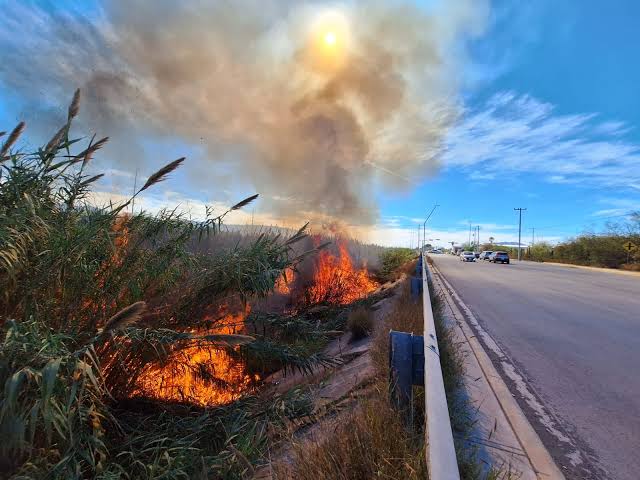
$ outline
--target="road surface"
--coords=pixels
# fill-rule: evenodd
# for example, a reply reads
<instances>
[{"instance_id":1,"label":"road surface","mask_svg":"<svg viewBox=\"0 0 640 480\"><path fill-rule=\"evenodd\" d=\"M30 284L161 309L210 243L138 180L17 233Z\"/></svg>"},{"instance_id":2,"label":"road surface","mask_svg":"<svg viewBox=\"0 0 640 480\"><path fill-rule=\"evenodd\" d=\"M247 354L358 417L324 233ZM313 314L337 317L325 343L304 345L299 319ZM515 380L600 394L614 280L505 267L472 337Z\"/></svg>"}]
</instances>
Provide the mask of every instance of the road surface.
<instances>
[{"instance_id":1,"label":"road surface","mask_svg":"<svg viewBox=\"0 0 640 480\"><path fill-rule=\"evenodd\" d=\"M482 326L503 349L531 391L535 393L546 412L542 415L522 398L516 397L544 442L569 479L580 478L634 480L640 479L640 277L527 262L514 262L509 266L479 261L467 263L452 255L432 255L436 265ZM547 413L556 425L545 426L544 418ZM511 382L512 392L518 387Z\"/></svg>"}]
</instances>

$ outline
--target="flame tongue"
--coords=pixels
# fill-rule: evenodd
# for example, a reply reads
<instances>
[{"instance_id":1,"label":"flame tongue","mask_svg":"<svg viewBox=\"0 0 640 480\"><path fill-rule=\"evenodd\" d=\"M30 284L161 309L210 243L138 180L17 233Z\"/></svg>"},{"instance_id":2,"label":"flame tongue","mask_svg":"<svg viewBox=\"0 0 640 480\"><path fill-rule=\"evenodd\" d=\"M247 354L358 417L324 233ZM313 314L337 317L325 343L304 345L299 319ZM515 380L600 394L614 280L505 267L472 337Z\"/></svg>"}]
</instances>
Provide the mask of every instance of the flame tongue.
<instances>
[{"instance_id":1,"label":"flame tongue","mask_svg":"<svg viewBox=\"0 0 640 480\"><path fill-rule=\"evenodd\" d=\"M244 364L228 352L196 344L185 349L176 349L164 365L151 367L142 374L137 395L160 399L189 402L201 405L218 405L228 403L239 398L260 377L247 374ZM376 289L379 285L370 277L366 268L355 268L345 242L338 241L338 254L323 249L315 259L313 276L310 282L295 282L296 275L292 269L286 269L285 278L278 279L275 286L276 293L309 305L324 303L339 305L347 304L363 298ZM220 321L216 321L216 327L207 331L193 332L203 334L231 334L241 332L244 327L244 321L250 310L249 305L245 310L236 314L228 314ZM299 288L305 288L301 296L291 290L294 283Z\"/></svg>"},{"instance_id":2,"label":"flame tongue","mask_svg":"<svg viewBox=\"0 0 640 480\"><path fill-rule=\"evenodd\" d=\"M306 297L310 303L347 304L366 296L377 288L378 284L370 278L366 268L354 268L350 255L344 242L338 242L339 253L337 256L325 250L321 251L318 257L312 285L307 290Z\"/></svg>"},{"instance_id":3,"label":"flame tongue","mask_svg":"<svg viewBox=\"0 0 640 480\"><path fill-rule=\"evenodd\" d=\"M228 352L206 346L199 345L182 349L171 356L167 364L147 370L141 377L138 395L166 400L185 401L201 405L216 405L228 403L239 398L258 377L253 378L245 372L244 364L231 356ZM198 334L232 334L241 330L248 310L244 312L226 315L216 328Z\"/></svg>"}]
</instances>

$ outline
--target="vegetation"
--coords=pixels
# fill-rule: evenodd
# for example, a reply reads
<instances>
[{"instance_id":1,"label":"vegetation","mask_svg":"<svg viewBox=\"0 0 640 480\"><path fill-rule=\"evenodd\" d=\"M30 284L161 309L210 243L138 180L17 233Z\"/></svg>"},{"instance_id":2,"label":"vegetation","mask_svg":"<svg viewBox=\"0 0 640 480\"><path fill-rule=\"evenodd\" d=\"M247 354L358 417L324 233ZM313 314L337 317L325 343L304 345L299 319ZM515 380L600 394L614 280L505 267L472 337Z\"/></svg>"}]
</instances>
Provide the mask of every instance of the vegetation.
<instances>
[{"instance_id":1,"label":"vegetation","mask_svg":"<svg viewBox=\"0 0 640 480\"><path fill-rule=\"evenodd\" d=\"M380 269L380 276L383 281L388 281L395 280L399 277L402 267L415 257L415 251L408 248L390 248L383 251L380 255L381 266Z\"/></svg>"},{"instance_id":2,"label":"vegetation","mask_svg":"<svg viewBox=\"0 0 640 480\"><path fill-rule=\"evenodd\" d=\"M529 247L522 249L522 258L526 260L556 262L580 265L600 267L634 269L640 261L640 249L637 248L630 252L625 249L623 245L630 242L640 247L640 211L630 215L630 220L620 224L609 224L604 232L599 234L593 233L585 233L567 241L554 245L544 242L539 242ZM517 248L489 244L485 244L482 249L493 250L503 250L508 252L512 255L517 255Z\"/></svg>"},{"instance_id":3,"label":"vegetation","mask_svg":"<svg viewBox=\"0 0 640 480\"><path fill-rule=\"evenodd\" d=\"M411 299L407 283L404 283L401 296L390 313L376 331L371 350L376 372L367 395L360 396L357 408L350 412L342 412L335 422L325 426L312 440L301 442L295 446L291 465L279 467L276 478L326 480L364 478L413 479L426 478L427 472L424 450L424 432L421 420L424 416L424 397L417 387L414 417L417 424L414 429L407 429L402 417L389 401L388 332L390 328L408 331L421 331L421 304Z\"/></svg>"},{"instance_id":4,"label":"vegetation","mask_svg":"<svg viewBox=\"0 0 640 480\"><path fill-rule=\"evenodd\" d=\"M347 322L347 327L351 334L352 340L358 340L367 336L373 331L373 314L365 307L357 307L349 314Z\"/></svg>"},{"instance_id":5,"label":"vegetation","mask_svg":"<svg viewBox=\"0 0 640 480\"><path fill-rule=\"evenodd\" d=\"M423 331L422 301L411 296L408 281L403 284L393 307L376 331L370 351L376 372L371 385L366 394L359 394L359 405L354 411L342 413L312 439L295 445L292 464L278 469L276 477L324 480L362 478L415 479L428 477L425 452L424 420L425 416L424 387L413 386L414 397L409 424L390 402L388 335L390 329L417 333ZM493 480L510 478L508 473L483 465L478 458L476 445L472 441L475 411L470 404L464 391L464 358L451 328L446 325L442 313L443 304L441 298L433 294L431 298L438 337L441 365L461 477L466 480ZM415 268L415 261L404 267L412 272Z\"/></svg>"},{"instance_id":6,"label":"vegetation","mask_svg":"<svg viewBox=\"0 0 640 480\"><path fill-rule=\"evenodd\" d=\"M201 348L213 355L219 351L259 366L265 358L280 365L303 369L328 361L309 347L290 342L287 322L271 320L270 328L251 336L220 329L219 324L244 309L248 300L268 296L285 270L293 268L306 256L294 254L293 246L305 236L304 228L287 238L264 234L232 247L201 254L188 247L194 240L219 235L225 212L195 223L170 210L154 215L126 213L134 198L163 180L185 161L179 158L153 173L131 198L121 204L97 207L88 202L91 187L102 175L87 175L86 166L108 139L92 140L78 153L72 152L81 140L69 138L71 123L79 109L79 92L75 94L66 122L46 146L28 154L12 149L25 128L22 122L7 137L0 150L0 371L0 473L7 478L166 478L240 478L251 472L253 462L266 454L268 436L277 436L292 419L310 415L308 392L299 390L266 399L253 396L251 387L241 399L224 407L200 408L184 390L182 402L167 401L140 386L144 376L166 374L185 375L185 369L202 386L229 387L213 362L190 362L189 349ZM245 207L255 196L234 205L229 211ZM316 337L309 326L310 345Z\"/></svg>"},{"instance_id":7,"label":"vegetation","mask_svg":"<svg viewBox=\"0 0 640 480\"><path fill-rule=\"evenodd\" d=\"M376 384L377 393L372 398L364 400L361 406L356 410L340 417L339 421L331 430L322 433L318 442L299 444L294 451L294 464L288 468L282 466L275 477L305 480L343 480L376 478L395 479L425 479L427 472L422 440L417 437L409 436L398 412L394 410L386 399L388 393L383 384Z\"/></svg>"}]
</instances>

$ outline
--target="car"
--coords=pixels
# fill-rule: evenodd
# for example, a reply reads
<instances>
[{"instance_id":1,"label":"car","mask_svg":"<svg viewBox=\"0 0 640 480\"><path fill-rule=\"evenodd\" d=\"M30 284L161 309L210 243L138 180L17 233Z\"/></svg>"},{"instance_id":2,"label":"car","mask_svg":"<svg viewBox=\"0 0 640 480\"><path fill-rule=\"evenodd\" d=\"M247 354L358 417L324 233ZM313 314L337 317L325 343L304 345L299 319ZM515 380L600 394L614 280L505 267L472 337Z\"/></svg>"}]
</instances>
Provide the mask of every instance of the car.
<instances>
[{"instance_id":1,"label":"car","mask_svg":"<svg viewBox=\"0 0 640 480\"><path fill-rule=\"evenodd\" d=\"M494 252L492 251L484 251L480 253L480 255L479 259L483 260L484 261L489 260L490 255Z\"/></svg>"},{"instance_id":2,"label":"car","mask_svg":"<svg viewBox=\"0 0 640 480\"><path fill-rule=\"evenodd\" d=\"M471 262L475 261L475 256L474 252L468 251L463 251L460 255L460 260L464 262Z\"/></svg>"},{"instance_id":3,"label":"car","mask_svg":"<svg viewBox=\"0 0 640 480\"><path fill-rule=\"evenodd\" d=\"M477 260L480 256L480 252L474 252L475 257Z\"/></svg>"},{"instance_id":4,"label":"car","mask_svg":"<svg viewBox=\"0 0 640 480\"><path fill-rule=\"evenodd\" d=\"M489 261L495 263L510 264L510 260L509 256L507 252L500 251L496 251L491 254L489 258Z\"/></svg>"}]
</instances>

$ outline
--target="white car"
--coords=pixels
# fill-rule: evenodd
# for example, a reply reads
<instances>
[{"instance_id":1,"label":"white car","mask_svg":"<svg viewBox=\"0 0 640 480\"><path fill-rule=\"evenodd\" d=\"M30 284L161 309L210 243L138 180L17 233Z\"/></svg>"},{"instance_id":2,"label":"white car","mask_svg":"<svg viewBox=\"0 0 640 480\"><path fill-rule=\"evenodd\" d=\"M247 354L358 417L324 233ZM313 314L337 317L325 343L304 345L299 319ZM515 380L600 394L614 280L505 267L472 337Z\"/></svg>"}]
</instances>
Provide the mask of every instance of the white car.
<instances>
[{"instance_id":1,"label":"white car","mask_svg":"<svg viewBox=\"0 0 640 480\"><path fill-rule=\"evenodd\" d=\"M464 262L471 262L475 261L476 257L475 258L475 253L470 251L463 251L460 255L460 260Z\"/></svg>"}]
</instances>

